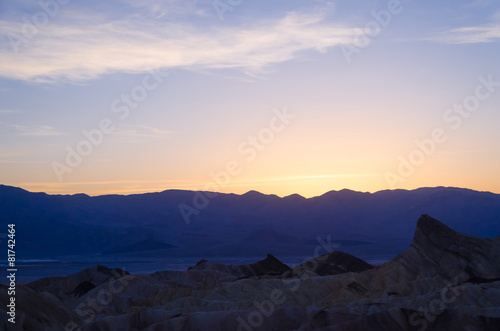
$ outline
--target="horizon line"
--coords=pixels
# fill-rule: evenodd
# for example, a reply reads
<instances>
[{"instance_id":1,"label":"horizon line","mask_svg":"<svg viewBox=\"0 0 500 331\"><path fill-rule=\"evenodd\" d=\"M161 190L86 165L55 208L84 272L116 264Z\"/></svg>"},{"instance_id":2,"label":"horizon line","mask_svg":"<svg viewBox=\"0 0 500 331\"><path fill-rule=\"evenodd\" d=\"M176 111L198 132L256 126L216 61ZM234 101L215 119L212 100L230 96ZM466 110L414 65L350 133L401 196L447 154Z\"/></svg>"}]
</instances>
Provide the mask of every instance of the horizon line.
<instances>
[{"instance_id":1,"label":"horizon line","mask_svg":"<svg viewBox=\"0 0 500 331\"><path fill-rule=\"evenodd\" d=\"M263 193L257 190L252 189L244 193L224 192L220 192L204 190L195 190L172 188L159 191L144 191L140 193L131 193L127 194L113 193L93 195L82 192L76 193L50 193L42 191L32 191L23 187L4 184L0 184L0 186L10 187L23 190L30 193L41 193L53 196L66 196L85 195L89 197L118 196L127 196L162 193L170 191L211 193L214 194L243 196L253 192L266 196L274 196L282 199L293 196L298 196L307 199L311 199L323 196L329 193L347 191L364 194L376 194L381 192L394 191L414 191L424 189L451 189L466 190L481 193L488 193L498 195L500 194L495 192L471 189L471 188L451 186L426 186L409 189L401 188L387 189L383 189L371 192L369 191L359 191L347 188L343 188L338 190L330 190L319 195L308 197L302 195L298 193L294 193L282 196L271 193Z\"/></svg>"}]
</instances>

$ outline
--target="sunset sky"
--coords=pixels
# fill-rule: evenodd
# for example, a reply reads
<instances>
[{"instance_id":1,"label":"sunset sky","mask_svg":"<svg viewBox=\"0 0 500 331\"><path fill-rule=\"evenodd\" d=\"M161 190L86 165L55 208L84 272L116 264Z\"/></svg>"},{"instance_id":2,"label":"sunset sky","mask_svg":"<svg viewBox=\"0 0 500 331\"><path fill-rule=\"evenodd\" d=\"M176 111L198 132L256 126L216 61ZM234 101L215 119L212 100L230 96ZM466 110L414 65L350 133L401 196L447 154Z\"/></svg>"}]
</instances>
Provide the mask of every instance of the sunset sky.
<instances>
[{"instance_id":1,"label":"sunset sky","mask_svg":"<svg viewBox=\"0 0 500 331\"><path fill-rule=\"evenodd\" d=\"M455 186L500 193L500 2L496 0L390 1L257 0L182 0L110 1L0 1L0 183L48 193L126 194L161 191L169 189L207 190L241 194L251 190L284 196L295 193L310 197L345 188L368 192L396 188L410 189L427 186Z\"/></svg>"}]
</instances>

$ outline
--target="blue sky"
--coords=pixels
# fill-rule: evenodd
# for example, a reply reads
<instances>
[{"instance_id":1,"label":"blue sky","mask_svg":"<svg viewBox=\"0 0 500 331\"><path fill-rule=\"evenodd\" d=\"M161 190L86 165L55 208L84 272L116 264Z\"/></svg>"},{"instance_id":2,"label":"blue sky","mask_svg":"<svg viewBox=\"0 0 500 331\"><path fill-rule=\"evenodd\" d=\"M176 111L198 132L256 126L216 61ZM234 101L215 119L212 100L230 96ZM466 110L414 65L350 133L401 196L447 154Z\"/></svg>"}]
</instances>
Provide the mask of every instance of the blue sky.
<instances>
[{"instance_id":1,"label":"blue sky","mask_svg":"<svg viewBox=\"0 0 500 331\"><path fill-rule=\"evenodd\" d=\"M310 197L334 189L348 188L362 191L429 186L457 186L500 193L499 166L500 88L494 84L490 92L482 81L500 82L500 4L496 1L249 1L133 1L81 2L62 0L24 1L0 1L0 183L53 193L139 193L173 188L188 189L212 188L224 192L243 193L252 189L283 196L294 192ZM448 109L473 97L478 86L488 95L454 127ZM437 127L447 137L426 152L415 141L427 141ZM104 119L113 129L92 143L82 131L95 132ZM294 118L277 132L268 126L278 111ZM240 169L221 184L213 179L235 160ZM80 161L68 164L68 149L77 153L80 145ZM127 105L124 96L135 94ZM250 137L258 137L254 146Z\"/></svg>"}]
</instances>

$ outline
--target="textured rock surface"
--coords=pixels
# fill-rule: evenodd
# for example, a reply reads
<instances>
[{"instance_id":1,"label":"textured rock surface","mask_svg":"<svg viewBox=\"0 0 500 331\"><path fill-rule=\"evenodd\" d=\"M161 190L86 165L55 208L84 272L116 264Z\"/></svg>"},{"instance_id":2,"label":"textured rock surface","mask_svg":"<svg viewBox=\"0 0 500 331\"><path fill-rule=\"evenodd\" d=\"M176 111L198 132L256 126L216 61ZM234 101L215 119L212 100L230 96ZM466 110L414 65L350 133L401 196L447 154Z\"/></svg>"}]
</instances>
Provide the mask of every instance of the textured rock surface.
<instances>
[{"instance_id":1,"label":"textured rock surface","mask_svg":"<svg viewBox=\"0 0 500 331\"><path fill-rule=\"evenodd\" d=\"M190 330L500 330L500 243L499 239L484 239L459 233L424 214L418 221L413 241L409 248L389 262L375 268L352 256L339 252L325 254L292 271L272 256L254 264L243 266L226 265L202 260L188 271L162 271L147 275L129 275L119 270L95 267L67 277L43 279L18 288L19 310L17 329L37 330ZM7 300L6 288L2 287L0 293L2 308ZM1 325L7 325L6 318L2 316ZM297 272L301 267L305 272Z\"/></svg>"},{"instance_id":2,"label":"textured rock surface","mask_svg":"<svg viewBox=\"0 0 500 331\"><path fill-rule=\"evenodd\" d=\"M92 289L100 285L124 276L129 275L129 273L120 269L110 269L104 266L97 265L97 266L83 270L75 274L65 277L50 277L41 279L30 283L28 286L38 292L47 291L54 295L64 302L73 302Z\"/></svg>"},{"instance_id":3,"label":"textured rock surface","mask_svg":"<svg viewBox=\"0 0 500 331\"><path fill-rule=\"evenodd\" d=\"M71 308L66 306L56 297L47 291L37 292L27 286L16 285L16 321L15 325L7 321L10 317L4 309L9 301L7 289L4 285L0 287L0 300L1 304L0 313L0 330L52 330L59 331L65 330L65 326L72 322L81 323L79 317Z\"/></svg>"}]
</instances>

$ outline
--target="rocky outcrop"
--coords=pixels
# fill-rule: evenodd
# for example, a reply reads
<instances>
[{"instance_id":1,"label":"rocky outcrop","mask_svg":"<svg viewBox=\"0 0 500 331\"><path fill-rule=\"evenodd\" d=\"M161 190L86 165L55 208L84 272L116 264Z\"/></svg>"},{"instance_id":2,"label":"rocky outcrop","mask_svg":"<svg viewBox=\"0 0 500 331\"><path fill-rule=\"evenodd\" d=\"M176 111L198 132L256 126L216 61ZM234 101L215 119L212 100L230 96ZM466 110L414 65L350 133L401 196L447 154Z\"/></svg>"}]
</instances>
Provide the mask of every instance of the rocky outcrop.
<instances>
[{"instance_id":1,"label":"rocky outcrop","mask_svg":"<svg viewBox=\"0 0 500 331\"><path fill-rule=\"evenodd\" d=\"M330 252L310 260L294 268L293 267L292 276L299 277L304 277L305 275L312 276L322 276L335 275L350 272L361 272L372 269L375 267L356 257L346 253L338 251Z\"/></svg>"},{"instance_id":2,"label":"rocky outcrop","mask_svg":"<svg viewBox=\"0 0 500 331\"><path fill-rule=\"evenodd\" d=\"M75 274L64 277L53 277L43 278L30 283L28 286L38 292L49 292L64 302L73 302L86 293L96 287L125 276L129 275L129 273L121 269L110 269L104 266L97 265L93 267L83 270Z\"/></svg>"},{"instance_id":3,"label":"rocky outcrop","mask_svg":"<svg viewBox=\"0 0 500 331\"><path fill-rule=\"evenodd\" d=\"M44 330L65 331L65 327L73 322L79 325L83 324L75 311L66 305L54 295L46 291L39 292L27 286L17 285L15 291L15 300L16 304L15 311L15 325L7 320L12 317L7 314L6 309L10 312L10 308L5 308L11 297L8 293L6 286L0 285L0 300L1 304L0 313L0 329L5 331L22 330Z\"/></svg>"},{"instance_id":4,"label":"rocky outcrop","mask_svg":"<svg viewBox=\"0 0 500 331\"><path fill-rule=\"evenodd\" d=\"M147 275L130 275L102 267L95 267L67 277L44 279L19 287L19 301L25 300L21 313L23 317L16 326L23 329L88 330L305 330L500 330L500 243L498 239L484 239L459 233L427 215L423 215L418 221L413 241L409 248L387 263L374 268L363 261L342 252L332 252L311 260L306 272L297 272L307 265L291 270L271 255L257 263L243 266L227 265L203 260L188 271L162 271ZM7 299L5 288L0 288L2 308Z\"/></svg>"},{"instance_id":5,"label":"rocky outcrop","mask_svg":"<svg viewBox=\"0 0 500 331\"><path fill-rule=\"evenodd\" d=\"M253 264L241 265L225 265L221 263L207 262L209 261L203 260L199 261L196 266L189 269L198 270L216 270L220 272L237 276L238 278L242 278L266 276L278 276L292 269L284 264L271 254L268 254L265 259Z\"/></svg>"},{"instance_id":6,"label":"rocky outcrop","mask_svg":"<svg viewBox=\"0 0 500 331\"><path fill-rule=\"evenodd\" d=\"M470 280L481 279L487 279L494 280L500 276L500 244L494 240L480 238L456 232L440 222L424 214L418 221L414 238L409 248L390 261L375 270L370 284L374 291L387 289L402 296L428 293L440 287L459 284Z\"/></svg>"}]
</instances>

